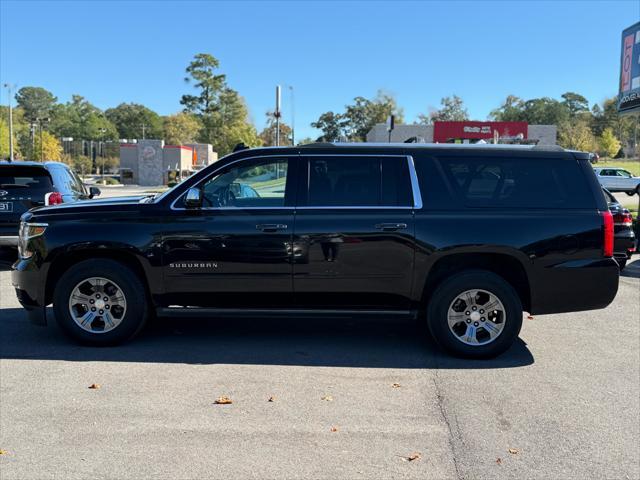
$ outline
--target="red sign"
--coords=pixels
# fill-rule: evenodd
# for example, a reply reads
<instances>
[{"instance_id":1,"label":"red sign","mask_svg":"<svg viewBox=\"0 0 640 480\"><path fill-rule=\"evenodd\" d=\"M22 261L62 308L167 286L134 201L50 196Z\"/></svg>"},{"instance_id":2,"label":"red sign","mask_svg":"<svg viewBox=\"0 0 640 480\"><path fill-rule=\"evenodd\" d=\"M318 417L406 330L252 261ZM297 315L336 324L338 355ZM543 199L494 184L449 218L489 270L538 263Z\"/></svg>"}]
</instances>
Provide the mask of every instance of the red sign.
<instances>
[{"instance_id":1,"label":"red sign","mask_svg":"<svg viewBox=\"0 0 640 480\"><path fill-rule=\"evenodd\" d=\"M459 140L466 140L493 139L496 131L500 138L514 138L519 137L527 139L528 126L527 122L491 122L469 121L462 121L460 122L434 122L434 142L439 143L444 143Z\"/></svg>"},{"instance_id":2,"label":"red sign","mask_svg":"<svg viewBox=\"0 0 640 480\"><path fill-rule=\"evenodd\" d=\"M633 47L634 39L635 35L631 34L624 38L623 49L622 67L621 80L621 86L620 91L625 92L631 89L631 67Z\"/></svg>"}]
</instances>

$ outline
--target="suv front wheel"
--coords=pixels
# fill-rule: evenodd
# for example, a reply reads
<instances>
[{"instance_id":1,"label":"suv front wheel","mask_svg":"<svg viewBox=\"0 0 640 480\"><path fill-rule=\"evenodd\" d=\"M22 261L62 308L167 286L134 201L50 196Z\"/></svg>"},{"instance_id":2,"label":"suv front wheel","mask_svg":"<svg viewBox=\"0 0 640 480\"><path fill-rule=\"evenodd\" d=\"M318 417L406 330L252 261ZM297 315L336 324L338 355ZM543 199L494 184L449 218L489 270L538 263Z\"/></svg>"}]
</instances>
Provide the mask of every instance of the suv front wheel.
<instances>
[{"instance_id":1,"label":"suv front wheel","mask_svg":"<svg viewBox=\"0 0 640 480\"><path fill-rule=\"evenodd\" d=\"M501 277L489 271L474 270L460 273L444 281L436 290L431 297L427 311L427 321L430 332L439 345L449 353L466 358L492 358L506 351L518 336L522 325L522 305L518 295L511 285Z\"/></svg>"},{"instance_id":2,"label":"suv front wheel","mask_svg":"<svg viewBox=\"0 0 640 480\"><path fill-rule=\"evenodd\" d=\"M97 346L118 344L130 339L141 330L148 316L147 300L145 287L136 274L123 264L109 259L97 259L83 261L73 266L64 273L58 282L54 294L53 305L56 319L59 325L66 333L79 342Z\"/></svg>"}]
</instances>

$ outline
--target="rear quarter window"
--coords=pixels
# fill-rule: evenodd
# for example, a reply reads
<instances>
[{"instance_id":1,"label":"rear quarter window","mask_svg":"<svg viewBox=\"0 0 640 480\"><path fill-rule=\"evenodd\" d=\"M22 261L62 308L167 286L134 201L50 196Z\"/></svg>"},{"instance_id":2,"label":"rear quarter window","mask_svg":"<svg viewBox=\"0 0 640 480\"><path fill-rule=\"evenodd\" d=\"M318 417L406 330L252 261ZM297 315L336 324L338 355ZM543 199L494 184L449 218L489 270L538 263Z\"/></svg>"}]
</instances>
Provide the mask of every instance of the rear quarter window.
<instances>
[{"instance_id":1,"label":"rear quarter window","mask_svg":"<svg viewBox=\"0 0 640 480\"><path fill-rule=\"evenodd\" d=\"M577 160L564 158L508 157L470 157L444 157L424 159L418 163L417 167L421 180L422 193L426 209L449 209L453 207L519 209L576 209L596 207L588 182L578 164Z\"/></svg>"}]
</instances>

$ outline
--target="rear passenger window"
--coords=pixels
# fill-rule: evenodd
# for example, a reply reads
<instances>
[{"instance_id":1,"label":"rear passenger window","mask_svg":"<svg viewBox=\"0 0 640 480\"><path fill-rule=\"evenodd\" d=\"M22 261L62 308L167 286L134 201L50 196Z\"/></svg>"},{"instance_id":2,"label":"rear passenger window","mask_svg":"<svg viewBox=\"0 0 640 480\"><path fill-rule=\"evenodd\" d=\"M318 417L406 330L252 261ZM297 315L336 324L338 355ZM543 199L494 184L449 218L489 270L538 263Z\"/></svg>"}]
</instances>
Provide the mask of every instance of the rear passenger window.
<instances>
[{"instance_id":1,"label":"rear passenger window","mask_svg":"<svg viewBox=\"0 0 640 480\"><path fill-rule=\"evenodd\" d=\"M446 209L448 204L462 204L468 207L533 208L553 208L562 209L595 208L595 203L587 182L576 160L545 158L443 158L436 160L423 159L438 164L428 166L429 176L423 180L424 186L425 208ZM436 182L443 182L433 188L440 192L438 199L428 192ZM427 173L424 166L418 169L420 174Z\"/></svg>"},{"instance_id":2,"label":"rear passenger window","mask_svg":"<svg viewBox=\"0 0 640 480\"><path fill-rule=\"evenodd\" d=\"M318 207L403 206L412 207L412 194L407 161L406 157L380 157L342 156L340 157L321 157L309 159L307 164L308 170L308 186L306 205ZM305 205L304 199L299 203Z\"/></svg>"}]
</instances>

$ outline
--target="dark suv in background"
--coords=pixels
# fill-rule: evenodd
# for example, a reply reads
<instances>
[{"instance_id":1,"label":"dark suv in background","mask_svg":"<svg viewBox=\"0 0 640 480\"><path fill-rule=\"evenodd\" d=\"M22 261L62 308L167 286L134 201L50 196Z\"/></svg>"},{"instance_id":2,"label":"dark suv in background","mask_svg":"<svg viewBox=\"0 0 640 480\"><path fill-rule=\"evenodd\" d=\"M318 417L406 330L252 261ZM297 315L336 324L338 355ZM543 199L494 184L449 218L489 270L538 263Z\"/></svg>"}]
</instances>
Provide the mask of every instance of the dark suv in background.
<instances>
[{"instance_id":1,"label":"dark suv in background","mask_svg":"<svg viewBox=\"0 0 640 480\"><path fill-rule=\"evenodd\" d=\"M159 196L106 202L98 200L32 210L21 217L20 258L13 266L12 280L19 299L33 322L44 323L46 306L52 303L59 326L76 340L93 345L117 344L134 336L152 314L188 317L253 316L257 321L267 316L289 315L302 320L310 316L413 318L426 323L437 342L452 354L477 358L494 357L509 348L520 332L523 313L543 314L605 308L616 295L619 271L613 256L613 219L586 153L526 146L423 144L316 144L300 147L251 149L234 152Z\"/></svg>"},{"instance_id":2,"label":"dark suv in background","mask_svg":"<svg viewBox=\"0 0 640 480\"><path fill-rule=\"evenodd\" d=\"M96 187L87 188L75 172L66 165L58 162L37 162L16 161L12 162L0 162L0 247L18 247L18 232L21 215L33 207L51 205L92 198L100 194L100 190Z\"/></svg>"}]
</instances>

